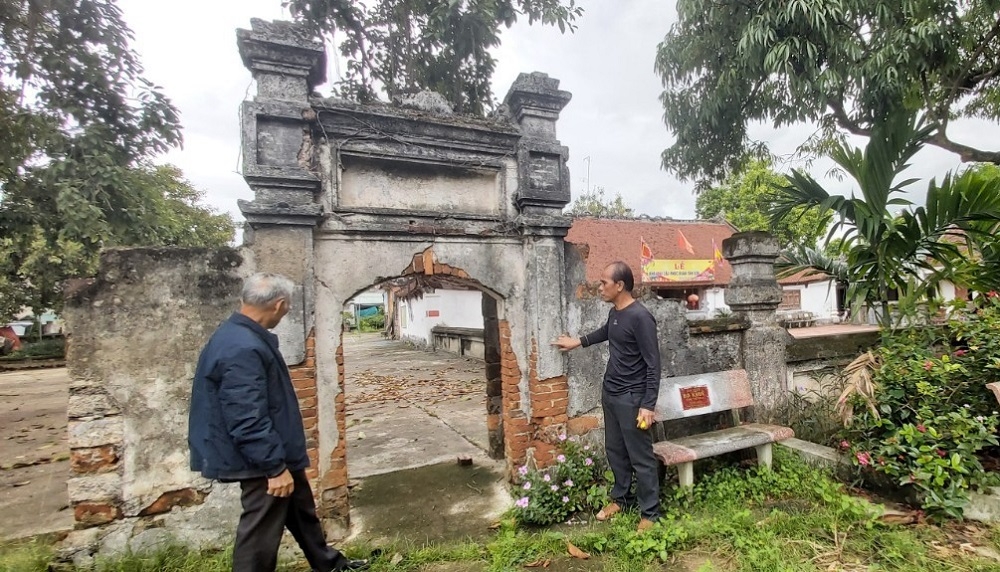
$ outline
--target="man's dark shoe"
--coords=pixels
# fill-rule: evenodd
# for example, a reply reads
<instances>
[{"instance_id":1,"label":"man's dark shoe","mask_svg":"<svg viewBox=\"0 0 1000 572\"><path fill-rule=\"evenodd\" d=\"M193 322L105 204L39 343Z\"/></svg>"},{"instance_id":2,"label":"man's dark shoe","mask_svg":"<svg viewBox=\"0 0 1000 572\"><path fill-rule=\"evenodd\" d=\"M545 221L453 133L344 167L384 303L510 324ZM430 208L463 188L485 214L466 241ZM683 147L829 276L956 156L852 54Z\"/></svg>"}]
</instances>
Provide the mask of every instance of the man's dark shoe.
<instances>
[{"instance_id":1,"label":"man's dark shoe","mask_svg":"<svg viewBox=\"0 0 1000 572\"><path fill-rule=\"evenodd\" d=\"M367 570L370 568L370 564L369 560L365 559L359 559L357 560L351 560L346 564L342 570Z\"/></svg>"}]
</instances>

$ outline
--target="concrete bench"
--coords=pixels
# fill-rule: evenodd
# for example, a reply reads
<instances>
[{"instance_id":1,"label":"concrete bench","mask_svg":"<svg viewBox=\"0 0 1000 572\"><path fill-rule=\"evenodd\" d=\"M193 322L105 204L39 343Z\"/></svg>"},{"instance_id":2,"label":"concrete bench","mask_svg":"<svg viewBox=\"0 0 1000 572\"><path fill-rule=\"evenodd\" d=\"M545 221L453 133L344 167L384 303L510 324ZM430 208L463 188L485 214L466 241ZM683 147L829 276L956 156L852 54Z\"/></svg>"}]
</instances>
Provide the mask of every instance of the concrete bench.
<instances>
[{"instance_id":1,"label":"concrete bench","mask_svg":"<svg viewBox=\"0 0 1000 572\"><path fill-rule=\"evenodd\" d=\"M784 314L779 317L779 320L783 326L788 328L801 327L809 327L813 325L815 321L815 316L812 312L806 311L797 311Z\"/></svg>"},{"instance_id":2,"label":"concrete bench","mask_svg":"<svg viewBox=\"0 0 1000 572\"><path fill-rule=\"evenodd\" d=\"M772 444L795 436L789 427L755 423L748 423L736 427L708 432L668 441L654 442L654 453L665 466L678 465L680 486L685 487L694 486L693 462L697 460L745 449L756 448L758 463L770 468L772 460ZM658 422L682 419L707 414L741 409L754 404L748 377L745 370L732 370L720 372L663 379L658 399L654 419Z\"/></svg>"}]
</instances>

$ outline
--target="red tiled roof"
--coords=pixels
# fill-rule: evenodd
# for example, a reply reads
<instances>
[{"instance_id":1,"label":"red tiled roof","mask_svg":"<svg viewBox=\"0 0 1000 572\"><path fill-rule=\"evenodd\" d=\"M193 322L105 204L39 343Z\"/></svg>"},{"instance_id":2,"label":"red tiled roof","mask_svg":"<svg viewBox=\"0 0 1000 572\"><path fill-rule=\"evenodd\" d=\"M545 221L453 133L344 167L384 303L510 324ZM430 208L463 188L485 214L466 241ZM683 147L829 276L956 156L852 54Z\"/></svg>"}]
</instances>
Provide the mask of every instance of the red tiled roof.
<instances>
[{"instance_id":1,"label":"red tiled roof","mask_svg":"<svg viewBox=\"0 0 1000 572\"><path fill-rule=\"evenodd\" d=\"M786 285L796 285L820 282L831 280L830 276L824 273L807 270L804 270L778 280L779 284Z\"/></svg>"},{"instance_id":2,"label":"red tiled roof","mask_svg":"<svg viewBox=\"0 0 1000 572\"><path fill-rule=\"evenodd\" d=\"M620 260L629 264L636 276L636 281L640 281L640 251L642 238L648 244L655 259L692 260L707 260L713 258L713 238L720 251L723 242L737 231L726 222L705 221L608 219L588 218L575 218L566 238L567 242L588 247L589 252L586 258L586 275L588 281L599 281L601 274L608 264ZM727 264L720 264L716 269L714 282L668 282L672 286L706 285L725 285L730 281L731 267ZM694 255L680 247L678 233L682 233L694 249Z\"/></svg>"}]
</instances>

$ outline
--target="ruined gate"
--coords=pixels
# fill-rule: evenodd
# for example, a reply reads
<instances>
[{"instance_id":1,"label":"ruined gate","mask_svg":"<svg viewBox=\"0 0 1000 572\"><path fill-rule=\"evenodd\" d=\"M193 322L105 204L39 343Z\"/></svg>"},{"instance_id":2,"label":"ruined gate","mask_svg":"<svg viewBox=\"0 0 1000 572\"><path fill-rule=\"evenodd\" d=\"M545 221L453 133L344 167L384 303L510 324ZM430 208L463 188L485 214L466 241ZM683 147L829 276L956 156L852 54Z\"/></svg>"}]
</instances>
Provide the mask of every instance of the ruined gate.
<instances>
[{"instance_id":1,"label":"ruined gate","mask_svg":"<svg viewBox=\"0 0 1000 572\"><path fill-rule=\"evenodd\" d=\"M303 403L323 517L346 524L348 508L341 314L345 302L367 288L400 276L460 282L484 290L486 330L499 335L487 337L488 424L492 440L510 464L523 463L527 454L545 457L550 449L542 434L548 427L558 432L567 421L568 392L563 357L548 345L563 329L563 239L571 222L561 213L570 198L566 148L556 139L556 120L571 96L544 74L521 74L506 96L502 112L489 119L453 116L443 101L426 92L406 105L359 105L311 96L313 86L323 81L326 62L323 46L302 35L289 23L252 21L252 29L239 31L239 52L257 83L257 96L243 104L243 173L256 198L239 204L250 226L248 241L257 269L284 273L304 287L279 337Z\"/></svg>"},{"instance_id":2,"label":"ruined gate","mask_svg":"<svg viewBox=\"0 0 1000 572\"><path fill-rule=\"evenodd\" d=\"M237 32L240 55L256 81L256 95L242 106L243 174L255 197L239 205L248 222L242 249L222 251L145 249L106 252L96 279L68 293L65 313L70 332L68 359L72 381L68 408L72 472L68 494L79 529L68 545L139 550L165 538L193 546L218 546L227 542L239 511L239 487L205 481L187 467L186 419L191 377L201 345L236 306L241 278L254 271L280 272L297 283L291 310L276 331L302 407L319 507L332 537L343 534L348 524L348 473L341 322L344 303L365 289L398 278L433 284L457 284L482 290L486 338L487 418L492 452L511 468L531 458L548 463L559 434L600 433L600 380L606 349L563 356L549 345L561 333L598 327L608 308L589 294L585 268L586 248L563 243L571 222L561 211L570 199L567 153L556 137L556 120L571 96L544 74L520 74L493 118L458 117L434 94L422 94L400 105L360 105L314 96L312 89L324 80L324 48L289 23L254 20L251 29ZM665 377L739 367L748 370L758 403L773 403L784 386L784 331L773 318L782 294L772 271L778 248L773 239L750 234L726 241L723 247L734 276L725 296L736 317L730 321L690 324L677 304L655 298L643 300L658 319Z\"/></svg>"}]
</instances>

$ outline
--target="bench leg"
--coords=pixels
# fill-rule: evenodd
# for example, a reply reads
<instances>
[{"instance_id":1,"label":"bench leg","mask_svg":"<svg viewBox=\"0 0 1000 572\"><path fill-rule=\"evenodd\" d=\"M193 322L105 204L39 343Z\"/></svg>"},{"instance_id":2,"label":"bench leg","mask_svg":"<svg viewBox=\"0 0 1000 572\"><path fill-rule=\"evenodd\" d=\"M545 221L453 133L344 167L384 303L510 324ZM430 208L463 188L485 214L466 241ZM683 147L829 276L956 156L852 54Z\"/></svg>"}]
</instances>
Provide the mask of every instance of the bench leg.
<instances>
[{"instance_id":1,"label":"bench leg","mask_svg":"<svg viewBox=\"0 0 1000 572\"><path fill-rule=\"evenodd\" d=\"M769 470L772 466L772 443L766 443L766 444L758 446L756 448L757 457L759 466L766 466Z\"/></svg>"},{"instance_id":2,"label":"bench leg","mask_svg":"<svg viewBox=\"0 0 1000 572\"><path fill-rule=\"evenodd\" d=\"M694 481L693 462L687 462L679 465L678 466L679 483L681 487L693 487Z\"/></svg>"}]
</instances>

